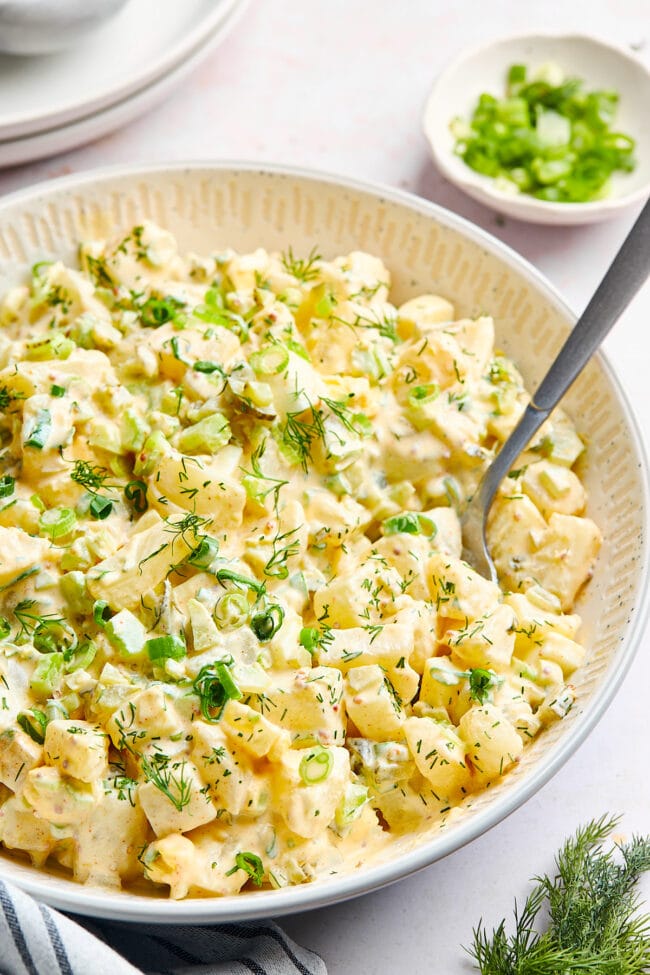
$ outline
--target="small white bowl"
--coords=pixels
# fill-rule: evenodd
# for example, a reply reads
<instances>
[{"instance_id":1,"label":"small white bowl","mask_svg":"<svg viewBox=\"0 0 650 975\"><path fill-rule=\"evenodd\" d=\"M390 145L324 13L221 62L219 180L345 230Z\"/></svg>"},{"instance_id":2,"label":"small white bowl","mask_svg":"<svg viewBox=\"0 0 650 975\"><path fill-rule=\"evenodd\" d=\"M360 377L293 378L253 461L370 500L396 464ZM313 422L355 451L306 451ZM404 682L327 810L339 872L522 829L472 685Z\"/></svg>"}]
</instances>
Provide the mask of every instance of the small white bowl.
<instances>
[{"instance_id":1,"label":"small white bowl","mask_svg":"<svg viewBox=\"0 0 650 975\"><path fill-rule=\"evenodd\" d=\"M647 124L650 101L650 71L640 60L624 50L587 35L560 35L537 33L508 37L470 50L451 63L436 80L427 101L423 118L424 132L430 144L435 163L446 178L480 202L514 218L545 224L571 225L591 223L614 216L621 210L645 199L650 193L650 128ZM540 200L522 193L510 193L497 187L493 178L474 172L454 151L455 139L450 130L450 123L454 117L470 118L480 94L486 92L503 96L508 67L514 63L523 63L533 69L549 61L557 63L569 74L584 79L586 90L613 89L621 95L614 129L630 134L636 141L636 168L629 174L614 174L610 195L603 200L581 203L557 203Z\"/></svg>"}]
</instances>

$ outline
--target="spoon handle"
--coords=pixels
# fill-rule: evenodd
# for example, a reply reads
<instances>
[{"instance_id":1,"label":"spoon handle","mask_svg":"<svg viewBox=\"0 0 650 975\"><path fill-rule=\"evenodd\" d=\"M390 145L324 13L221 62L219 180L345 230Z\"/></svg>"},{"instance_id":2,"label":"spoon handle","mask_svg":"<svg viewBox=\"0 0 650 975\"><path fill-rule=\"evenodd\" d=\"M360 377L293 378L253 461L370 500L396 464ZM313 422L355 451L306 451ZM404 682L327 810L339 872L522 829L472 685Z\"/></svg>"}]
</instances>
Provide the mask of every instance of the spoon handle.
<instances>
[{"instance_id":1,"label":"spoon handle","mask_svg":"<svg viewBox=\"0 0 650 975\"><path fill-rule=\"evenodd\" d=\"M643 209L589 303L560 350L519 421L490 467L481 486L481 497L488 505L500 482L583 369L641 286L650 272L650 200Z\"/></svg>"},{"instance_id":2,"label":"spoon handle","mask_svg":"<svg viewBox=\"0 0 650 975\"><path fill-rule=\"evenodd\" d=\"M650 271L650 200L643 209L589 303L568 337L533 397L532 407L547 417L578 376L644 282Z\"/></svg>"}]
</instances>

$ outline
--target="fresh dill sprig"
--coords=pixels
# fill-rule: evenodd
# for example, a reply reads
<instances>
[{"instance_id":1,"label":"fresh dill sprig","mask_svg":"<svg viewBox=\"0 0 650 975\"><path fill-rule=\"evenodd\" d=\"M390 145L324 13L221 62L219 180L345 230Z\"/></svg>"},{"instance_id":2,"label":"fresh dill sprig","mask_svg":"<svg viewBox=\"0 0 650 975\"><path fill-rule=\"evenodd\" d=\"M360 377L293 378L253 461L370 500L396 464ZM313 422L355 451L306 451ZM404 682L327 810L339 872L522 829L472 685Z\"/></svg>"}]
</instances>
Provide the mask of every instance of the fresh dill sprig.
<instances>
[{"instance_id":1,"label":"fresh dill sprig","mask_svg":"<svg viewBox=\"0 0 650 975\"><path fill-rule=\"evenodd\" d=\"M314 246L306 259L299 259L294 256L292 248L290 246L288 251L281 254L281 262L286 271L291 274L297 279L304 283L311 281L318 277L318 268L315 266L317 262L323 260Z\"/></svg>"},{"instance_id":2,"label":"fresh dill sprig","mask_svg":"<svg viewBox=\"0 0 650 975\"><path fill-rule=\"evenodd\" d=\"M522 910L514 910L515 932L508 936L503 920L490 935L481 922L474 931L474 942L469 951L482 975L618 975L640 975L650 968L650 916L638 914L639 902L635 889L639 876L650 869L650 837L634 837L627 843L605 850L602 846L619 822L615 817L602 817L581 828L563 846L557 855L555 876L539 876ZM535 926L541 910L547 912L549 920L547 929L541 933Z\"/></svg>"},{"instance_id":3,"label":"fresh dill sprig","mask_svg":"<svg viewBox=\"0 0 650 975\"><path fill-rule=\"evenodd\" d=\"M284 443L295 456L305 472L308 473L308 462L311 458L311 449L313 441L324 438L325 432L321 412L312 406L309 410L286 413L286 420L282 432L282 438Z\"/></svg>"},{"instance_id":4,"label":"fresh dill sprig","mask_svg":"<svg viewBox=\"0 0 650 975\"><path fill-rule=\"evenodd\" d=\"M264 482L268 483L269 487L265 488L258 486L255 492L256 496L260 501L264 501L269 494L273 494L273 506L277 511L279 500L279 495L282 488L289 483L287 480L272 477L263 473L260 462L264 454L267 440L263 440L253 452L251 456L251 472L241 468L245 476L260 482Z\"/></svg>"},{"instance_id":5,"label":"fresh dill sprig","mask_svg":"<svg viewBox=\"0 0 650 975\"><path fill-rule=\"evenodd\" d=\"M16 643L21 643L33 636L37 629L51 627L61 624L65 624L64 618L59 616L55 613L40 614L34 610L38 602L34 599L23 599L17 603L13 610L13 614L20 625L20 629L14 639Z\"/></svg>"},{"instance_id":6,"label":"fresh dill sprig","mask_svg":"<svg viewBox=\"0 0 650 975\"><path fill-rule=\"evenodd\" d=\"M300 528L298 527L282 533L277 532L272 541L272 553L265 565L263 570L265 575L281 579L287 579L289 572L287 563L289 558L297 554L300 549L300 540L295 537Z\"/></svg>"},{"instance_id":7,"label":"fresh dill sprig","mask_svg":"<svg viewBox=\"0 0 650 975\"><path fill-rule=\"evenodd\" d=\"M172 804L179 812L191 802L192 789L191 781L185 778L185 761L180 761L170 764L169 756L162 753L155 753L151 759L142 754L140 761L141 767L146 779L154 785ZM180 769L180 773L176 773L175 769Z\"/></svg>"}]
</instances>

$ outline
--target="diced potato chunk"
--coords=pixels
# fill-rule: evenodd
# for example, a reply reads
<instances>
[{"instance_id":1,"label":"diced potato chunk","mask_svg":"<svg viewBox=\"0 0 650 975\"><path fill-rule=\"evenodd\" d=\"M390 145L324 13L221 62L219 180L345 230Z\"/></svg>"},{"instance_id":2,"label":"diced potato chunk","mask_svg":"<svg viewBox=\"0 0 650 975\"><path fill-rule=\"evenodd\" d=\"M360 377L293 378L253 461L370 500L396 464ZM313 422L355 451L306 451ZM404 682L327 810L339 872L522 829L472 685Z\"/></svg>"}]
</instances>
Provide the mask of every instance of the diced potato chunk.
<instances>
[{"instance_id":1,"label":"diced potato chunk","mask_svg":"<svg viewBox=\"0 0 650 975\"><path fill-rule=\"evenodd\" d=\"M492 612L472 621L467 621L463 627L446 630L444 642L452 649L454 656L464 662L467 666L501 670L509 666L515 643L513 628L515 624L515 615L510 607L499 603Z\"/></svg>"},{"instance_id":2,"label":"diced potato chunk","mask_svg":"<svg viewBox=\"0 0 650 975\"><path fill-rule=\"evenodd\" d=\"M435 793L446 797L456 793L469 781L469 773L465 760L466 745L452 727L435 721L430 718L409 717L404 724L404 733L413 758L420 772L430 783Z\"/></svg>"},{"instance_id":3,"label":"diced potato chunk","mask_svg":"<svg viewBox=\"0 0 650 975\"><path fill-rule=\"evenodd\" d=\"M547 519L553 512L569 515L579 515L584 509L586 501L586 492L578 477L570 468L543 460L528 466L521 480L521 487L541 512Z\"/></svg>"},{"instance_id":4,"label":"diced potato chunk","mask_svg":"<svg viewBox=\"0 0 650 975\"><path fill-rule=\"evenodd\" d=\"M345 708L343 700L343 678L340 670L330 667L315 667L286 672L277 676L272 687L266 696L275 706L268 709L269 718L291 732L293 736L301 739L308 735L323 744L342 744L345 739Z\"/></svg>"},{"instance_id":5,"label":"diced potato chunk","mask_svg":"<svg viewBox=\"0 0 650 975\"><path fill-rule=\"evenodd\" d=\"M234 745L251 755L258 758L272 754L280 753L289 745L290 739L288 732L276 726L252 708L237 701L229 700L224 709L221 720L221 725Z\"/></svg>"},{"instance_id":6,"label":"diced potato chunk","mask_svg":"<svg viewBox=\"0 0 650 975\"><path fill-rule=\"evenodd\" d=\"M407 301L398 308L398 325L400 336L404 339L426 335L429 331L454 321L455 315L454 306L446 299L438 295L425 294Z\"/></svg>"},{"instance_id":7,"label":"diced potato chunk","mask_svg":"<svg viewBox=\"0 0 650 975\"><path fill-rule=\"evenodd\" d=\"M20 528L0 526L0 551L2 555L0 562L0 585L5 585L10 582L23 572L33 567L44 559L50 545L46 539L32 537Z\"/></svg>"},{"instance_id":8,"label":"diced potato chunk","mask_svg":"<svg viewBox=\"0 0 650 975\"><path fill-rule=\"evenodd\" d=\"M371 632L360 627L354 627L346 629L332 629L329 633L330 639L323 641L317 651L319 662L329 667L335 667L346 674L351 668L375 663L387 668L394 667L402 661L408 661L413 650L413 629L406 624L389 622L377 631Z\"/></svg>"},{"instance_id":9,"label":"diced potato chunk","mask_svg":"<svg viewBox=\"0 0 650 975\"><path fill-rule=\"evenodd\" d=\"M193 723L192 759L198 769L203 781L209 784L213 800L216 805L225 809L233 815L238 815L252 805L257 806L256 797L260 787L260 776L256 771L249 756L235 747L219 726L206 724L200 720Z\"/></svg>"},{"instance_id":10,"label":"diced potato chunk","mask_svg":"<svg viewBox=\"0 0 650 975\"><path fill-rule=\"evenodd\" d=\"M375 664L353 668L348 672L347 681L348 689L346 697L346 704L348 715L364 737L377 741L387 741L401 738L403 734L402 728L405 717L403 708L395 690L389 682L381 667Z\"/></svg>"},{"instance_id":11,"label":"diced potato chunk","mask_svg":"<svg viewBox=\"0 0 650 975\"><path fill-rule=\"evenodd\" d=\"M62 773L85 782L91 783L102 778L107 770L108 746L108 736L97 727L86 721L57 719L49 722L45 731L44 756L48 764L59 769Z\"/></svg>"},{"instance_id":12,"label":"diced potato chunk","mask_svg":"<svg viewBox=\"0 0 650 975\"><path fill-rule=\"evenodd\" d=\"M488 777L494 777L503 774L519 757L524 747L522 740L513 726L507 719L502 710L491 704L472 708L462 717L458 729L460 737L466 742L467 754L473 766L479 774Z\"/></svg>"},{"instance_id":13,"label":"diced potato chunk","mask_svg":"<svg viewBox=\"0 0 650 975\"><path fill-rule=\"evenodd\" d=\"M83 781L62 775L58 768L47 766L33 768L27 775L23 791L24 797L40 817L56 826L63 826L75 824L88 815L98 800L99 794L95 787Z\"/></svg>"},{"instance_id":14,"label":"diced potato chunk","mask_svg":"<svg viewBox=\"0 0 650 975\"><path fill-rule=\"evenodd\" d=\"M184 759L176 759L168 757L165 763L156 762L155 755L150 761L157 770L156 778L142 783L138 786L138 798L148 820L157 836L163 836L176 831L185 832L216 819L217 811L209 796L194 764Z\"/></svg>"},{"instance_id":15,"label":"diced potato chunk","mask_svg":"<svg viewBox=\"0 0 650 975\"><path fill-rule=\"evenodd\" d=\"M485 614L487 608L496 607L500 600L501 593L498 585L487 580L463 561L436 553L430 557L427 567L427 573L431 598L435 603L439 615L452 619L472 621L478 619Z\"/></svg>"},{"instance_id":16,"label":"diced potato chunk","mask_svg":"<svg viewBox=\"0 0 650 975\"><path fill-rule=\"evenodd\" d=\"M43 748L22 731L13 728L9 728L0 733L0 782L15 792L19 789L27 773L33 768L40 764L42 760Z\"/></svg>"},{"instance_id":17,"label":"diced potato chunk","mask_svg":"<svg viewBox=\"0 0 650 975\"><path fill-rule=\"evenodd\" d=\"M308 784L301 775L300 770L313 752L309 749L292 750L286 751L277 767L275 805L291 830L303 837L313 837L324 831L335 816L336 809L344 793L350 774L349 752L341 747L333 747L326 750L332 768L324 780Z\"/></svg>"},{"instance_id":18,"label":"diced potato chunk","mask_svg":"<svg viewBox=\"0 0 650 975\"><path fill-rule=\"evenodd\" d=\"M132 533L116 553L93 567L87 575L88 589L94 598L106 600L112 606L129 609L139 606L143 594L163 581L169 573L172 564L180 563L193 549L196 543L191 531L182 531L182 518L173 516L168 523L160 520L150 528Z\"/></svg>"},{"instance_id":19,"label":"diced potato chunk","mask_svg":"<svg viewBox=\"0 0 650 975\"><path fill-rule=\"evenodd\" d=\"M0 840L9 849L23 850L27 852L35 866L41 866L45 861L54 847L56 842L50 830L50 824L47 820L40 817L21 795L17 795L10 798L0 806Z\"/></svg>"}]
</instances>

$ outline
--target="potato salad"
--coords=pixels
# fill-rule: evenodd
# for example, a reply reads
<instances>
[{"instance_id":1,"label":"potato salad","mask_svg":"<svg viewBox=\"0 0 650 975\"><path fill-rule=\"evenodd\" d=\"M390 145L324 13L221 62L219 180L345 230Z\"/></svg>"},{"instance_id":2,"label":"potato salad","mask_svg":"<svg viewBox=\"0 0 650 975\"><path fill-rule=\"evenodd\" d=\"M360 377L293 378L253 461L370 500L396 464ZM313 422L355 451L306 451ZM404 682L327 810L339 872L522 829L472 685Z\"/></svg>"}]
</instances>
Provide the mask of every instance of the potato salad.
<instances>
[{"instance_id":1,"label":"potato salad","mask_svg":"<svg viewBox=\"0 0 650 975\"><path fill-rule=\"evenodd\" d=\"M450 301L433 293L391 304L389 271L379 258L360 252L325 260L317 252L181 254L171 233L145 222L114 238L81 243L76 267L44 260L0 304L0 842L39 868L65 870L80 883L165 892L174 897L223 895L308 882L367 864L403 836L441 827L465 799L504 776L546 724L564 717L575 697L568 679L585 658L573 605L597 558L601 535L585 512L585 488L572 468L585 447L568 418L557 410L505 481L492 512L488 535L501 585L486 580L461 559L459 512L530 398L514 365L495 348L492 318L458 319Z\"/></svg>"}]
</instances>

